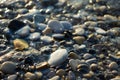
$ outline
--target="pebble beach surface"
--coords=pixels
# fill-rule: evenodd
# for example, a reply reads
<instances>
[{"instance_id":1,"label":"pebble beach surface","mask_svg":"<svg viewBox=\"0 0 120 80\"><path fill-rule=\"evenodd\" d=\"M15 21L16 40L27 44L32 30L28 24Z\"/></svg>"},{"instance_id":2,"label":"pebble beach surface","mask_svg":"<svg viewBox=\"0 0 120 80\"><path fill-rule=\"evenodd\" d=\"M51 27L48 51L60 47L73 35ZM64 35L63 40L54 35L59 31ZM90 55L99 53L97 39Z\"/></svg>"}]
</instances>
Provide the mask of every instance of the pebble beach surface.
<instances>
[{"instance_id":1,"label":"pebble beach surface","mask_svg":"<svg viewBox=\"0 0 120 80\"><path fill-rule=\"evenodd\" d=\"M120 80L120 9L119 4L120 6L120 0L1 0L0 3L0 80Z\"/></svg>"}]
</instances>

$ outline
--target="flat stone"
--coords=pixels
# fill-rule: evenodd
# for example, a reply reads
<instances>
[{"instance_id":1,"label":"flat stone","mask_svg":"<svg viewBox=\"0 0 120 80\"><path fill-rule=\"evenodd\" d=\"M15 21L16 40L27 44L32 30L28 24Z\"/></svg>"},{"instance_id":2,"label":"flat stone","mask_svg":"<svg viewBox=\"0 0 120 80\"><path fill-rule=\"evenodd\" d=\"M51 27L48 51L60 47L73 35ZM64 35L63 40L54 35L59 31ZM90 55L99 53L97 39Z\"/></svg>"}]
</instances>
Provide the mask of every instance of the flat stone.
<instances>
[{"instance_id":1,"label":"flat stone","mask_svg":"<svg viewBox=\"0 0 120 80\"><path fill-rule=\"evenodd\" d=\"M53 41L52 37L48 36L41 36L41 40L45 43L49 43L53 42Z\"/></svg>"},{"instance_id":2,"label":"flat stone","mask_svg":"<svg viewBox=\"0 0 120 80\"><path fill-rule=\"evenodd\" d=\"M60 21L60 22L64 27L65 30L72 30L73 28L72 24L68 21Z\"/></svg>"},{"instance_id":3,"label":"flat stone","mask_svg":"<svg viewBox=\"0 0 120 80\"><path fill-rule=\"evenodd\" d=\"M16 64L15 63L10 61L7 61L1 64L1 68L0 68L3 73L5 73L12 74L16 72Z\"/></svg>"},{"instance_id":4,"label":"flat stone","mask_svg":"<svg viewBox=\"0 0 120 80\"><path fill-rule=\"evenodd\" d=\"M51 53L50 57L48 61L48 62L51 66L55 66L60 64L65 61L68 57L68 53L66 49L59 49L55 51L56 52Z\"/></svg>"},{"instance_id":5,"label":"flat stone","mask_svg":"<svg viewBox=\"0 0 120 80\"><path fill-rule=\"evenodd\" d=\"M34 23L41 23L45 22L45 16L44 16L40 14L35 14L33 17Z\"/></svg>"},{"instance_id":6,"label":"flat stone","mask_svg":"<svg viewBox=\"0 0 120 80\"><path fill-rule=\"evenodd\" d=\"M54 34L51 36L55 39L59 39L58 40L64 39L65 35L63 34Z\"/></svg>"}]
</instances>

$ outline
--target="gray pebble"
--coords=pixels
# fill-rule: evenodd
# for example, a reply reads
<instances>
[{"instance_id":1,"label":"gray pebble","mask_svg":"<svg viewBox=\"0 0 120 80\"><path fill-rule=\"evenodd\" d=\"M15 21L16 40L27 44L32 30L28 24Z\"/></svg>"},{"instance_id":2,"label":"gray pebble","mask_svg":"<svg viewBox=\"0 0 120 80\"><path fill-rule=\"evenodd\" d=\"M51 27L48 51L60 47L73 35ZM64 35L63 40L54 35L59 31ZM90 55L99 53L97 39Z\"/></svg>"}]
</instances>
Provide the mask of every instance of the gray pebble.
<instances>
[{"instance_id":1,"label":"gray pebble","mask_svg":"<svg viewBox=\"0 0 120 80\"><path fill-rule=\"evenodd\" d=\"M55 33L60 33L64 31L64 27L59 21L55 20L50 20L48 23L48 28L49 26L51 30L52 29Z\"/></svg>"},{"instance_id":2,"label":"gray pebble","mask_svg":"<svg viewBox=\"0 0 120 80\"><path fill-rule=\"evenodd\" d=\"M64 27L65 30L72 30L73 28L72 24L68 21L60 21L60 22Z\"/></svg>"},{"instance_id":3,"label":"gray pebble","mask_svg":"<svg viewBox=\"0 0 120 80\"><path fill-rule=\"evenodd\" d=\"M96 32L97 33L103 35L107 33L106 31L101 28L95 28Z\"/></svg>"},{"instance_id":4,"label":"gray pebble","mask_svg":"<svg viewBox=\"0 0 120 80\"><path fill-rule=\"evenodd\" d=\"M25 37L29 35L30 33L30 27L28 25L24 27L15 32L15 34L19 35L21 37Z\"/></svg>"},{"instance_id":5,"label":"gray pebble","mask_svg":"<svg viewBox=\"0 0 120 80\"><path fill-rule=\"evenodd\" d=\"M88 59L92 58L92 55L88 53L85 53L83 56L84 59Z\"/></svg>"},{"instance_id":6,"label":"gray pebble","mask_svg":"<svg viewBox=\"0 0 120 80\"><path fill-rule=\"evenodd\" d=\"M52 37L48 36L41 36L41 41L43 41L45 43L49 43L53 42L53 41Z\"/></svg>"},{"instance_id":7,"label":"gray pebble","mask_svg":"<svg viewBox=\"0 0 120 80\"><path fill-rule=\"evenodd\" d=\"M92 58L87 60L86 59L86 63L92 64L90 63L96 63L97 59L96 58Z\"/></svg>"},{"instance_id":8,"label":"gray pebble","mask_svg":"<svg viewBox=\"0 0 120 80\"><path fill-rule=\"evenodd\" d=\"M68 53L66 49L59 49L55 51L56 52L51 53L50 57L48 61L48 62L51 66L55 66L60 64L65 61L68 57Z\"/></svg>"},{"instance_id":9,"label":"gray pebble","mask_svg":"<svg viewBox=\"0 0 120 80\"><path fill-rule=\"evenodd\" d=\"M40 23L36 23L35 26L36 26L38 30L42 31L48 26L46 24Z\"/></svg>"},{"instance_id":10,"label":"gray pebble","mask_svg":"<svg viewBox=\"0 0 120 80\"><path fill-rule=\"evenodd\" d=\"M13 74L15 75L9 75L7 79L8 80L16 80L17 79L17 75Z\"/></svg>"},{"instance_id":11,"label":"gray pebble","mask_svg":"<svg viewBox=\"0 0 120 80\"><path fill-rule=\"evenodd\" d=\"M15 63L10 61L7 61L1 64L1 68L0 68L3 73L6 73L11 74L16 72L16 64Z\"/></svg>"},{"instance_id":12,"label":"gray pebble","mask_svg":"<svg viewBox=\"0 0 120 80\"><path fill-rule=\"evenodd\" d=\"M76 80L76 78L75 74L71 71L69 71L68 74L68 80Z\"/></svg>"},{"instance_id":13,"label":"gray pebble","mask_svg":"<svg viewBox=\"0 0 120 80\"><path fill-rule=\"evenodd\" d=\"M31 33L29 37L30 40L39 40L40 38L40 33L38 32L33 32L35 33Z\"/></svg>"},{"instance_id":14,"label":"gray pebble","mask_svg":"<svg viewBox=\"0 0 120 80\"><path fill-rule=\"evenodd\" d=\"M64 36L66 35L62 34L54 34L51 36L55 39L64 39Z\"/></svg>"},{"instance_id":15,"label":"gray pebble","mask_svg":"<svg viewBox=\"0 0 120 80\"><path fill-rule=\"evenodd\" d=\"M45 22L45 16L39 14L35 14L33 17L34 24L35 23L41 23Z\"/></svg>"}]
</instances>

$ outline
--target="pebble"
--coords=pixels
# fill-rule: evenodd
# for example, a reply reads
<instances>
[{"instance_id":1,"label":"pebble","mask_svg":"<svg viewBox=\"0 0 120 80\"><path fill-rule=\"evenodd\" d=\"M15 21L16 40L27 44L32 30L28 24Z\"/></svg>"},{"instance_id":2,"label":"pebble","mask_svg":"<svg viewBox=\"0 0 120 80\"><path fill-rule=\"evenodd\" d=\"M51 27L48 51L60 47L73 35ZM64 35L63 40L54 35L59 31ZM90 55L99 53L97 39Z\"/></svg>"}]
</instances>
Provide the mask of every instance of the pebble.
<instances>
[{"instance_id":1,"label":"pebble","mask_svg":"<svg viewBox=\"0 0 120 80\"><path fill-rule=\"evenodd\" d=\"M105 35L107 32L104 30L100 28L95 28L96 32L97 33L103 35Z\"/></svg>"},{"instance_id":2,"label":"pebble","mask_svg":"<svg viewBox=\"0 0 120 80\"><path fill-rule=\"evenodd\" d=\"M50 35L52 33L52 29L50 27L47 27L41 32L45 35Z\"/></svg>"},{"instance_id":3,"label":"pebble","mask_svg":"<svg viewBox=\"0 0 120 80\"><path fill-rule=\"evenodd\" d=\"M35 23L44 23L45 21L45 16L44 16L40 14L35 14L33 17L34 24Z\"/></svg>"},{"instance_id":4,"label":"pebble","mask_svg":"<svg viewBox=\"0 0 120 80\"><path fill-rule=\"evenodd\" d=\"M55 76L50 79L47 80L60 80L60 77L59 76Z\"/></svg>"},{"instance_id":5,"label":"pebble","mask_svg":"<svg viewBox=\"0 0 120 80\"><path fill-rule=\"evenodd\" d=\"M17 75L13 74L14 75L9 75L7 79L8 80L16 80L17 79Z\"/></svg>"},{"instance_id":6,"label":"pebble","mask_svg":"<svg viewBox=\"0 0 120 80\"><path fill-rule=\"evenodd\" d=\"M65 27L63 28L67 31L68 30L72 30L73 28L72 24L68 21L60 21L60 23Z\"/></svg>"},{"instance_id":7,"label":"pebble","mask_svg":"<svg viewBox=\"0 0 120 80\"><path fill-rule=\"evenodd\" d=\"M81 63L79 59L73 60L75 59L70 59L69 62L70 67L71 65L72 70L76 71L77 70L77 66Z\"/></svg>"},{"instance_id":8,"label":"pebble","mask_svg":"<svg viewBox=\"0 0 120 80\"><path fill-rule=\"evenodd\" d=\"M36 80L36 78L37 78L35 74L30 72L26 72L24 76L25 78L25 80Z\"/></svg>"},{"instance_id":9,"label":"pebble","mask_svg":"<svg viewBox=\"0 0 120 80\"><path fill-rule=\"evenodd\" d=\"M37 80L40 80L42 78L43 74L40 72L35 72L35 74L37 78Z\"/></svg>"},{"instance_id":10,"label":"pebble","mask_svg":"<svg viewBox=\"0 0 120 80\"><path fill-rule=\"evenodd\" d=\"M77 65L77 71L84 73L88 73L89 71L89 65L85 63L84 63Z\"/></svg>"},{"instance_id":11,"label":"pebble","mask_svg":"<svg viewBox=\"0 0 120 80\"><path fill-rule=\"evenodd\" d=\"M77 44L81 44L85 41L85 37L81 36L77 36L73 37L73 41L74 39Z\"/></svg>"},{"instance_id":12,"label":"pebble","mask_svg":"<svg viewBox=\"0 0 120 80\"><path fill-rule=\"evenodd\" d=\"M83 56L84 59L88 59L92 58L92 55L88 53L85 53Z\"/></svg>"},{"instance_id":13,"label":"pebble","mask_svg":"<svg viewBox=\"0 0 120 80\"><path fill-rule=\"evenodd\" d=\"M24 27L15 32L15 34L20 36L21 37L25 37L29 35L30 33L30 27L28 25Z\"/></svg>"},{"instance_id":14,"label":"pebble","mask_svg":"<svg viewBox=\"0 0 120 80\"><path fill-rule=\"evenodd\" d=\"M48 78L51 78L55 76L56 74L54 70L50 71L47 75Z\"/></svg>"},{"instance_id":15,"label":"pebble","mask_svg":"<svg viewBox=\"0 0 120 80\"><path fill-rule=\"evenodd\" d=\"M35 40L39 40L40 38L40 33L38 32L33 32L35 33L31 33L29 37L29 39L34 41Z\"/></svg>"},{"instance_id":16,"label":"pebble","mask_svg":"<svg viewBox=\"0 0 120 80\"><path fill-rule=\"evenodd\" d=\"M48 36L41 36L41 41L43 41L45 43L49 43L53 42L53 41L52 37Z\"/></svg>"},{"instance_id":17,"label":"pebble","mask_svg":"<svg viewBox=\"0 0 120 80\"><path fill-rule=\"evenodd\" d=\"M73 34L78 35L84 35L85 34L85 30L82 28L76 28L75 31L75 33Z\"/></svg>"},{"instance_id":18,"label":"pebble","mask_svg":"<svg viewBox=\"0 0 120 80\"><path fill-rule=\"evenodd\" d=\"M97 61L97 59L96 58L93 58L86 60L86 63L92 64L90 63L96 63Z\"/></svg>"},{"instance_id":19,"label":"pebble","mask_svg":"<svg viewBox=\"0 0 120 80\"><path fill-rule=\"evenodd\" d=\"M53 34L52 37L57 40L61 40L64 39L65 35L63 34Z\"/></svg>"},{"instance_id":20,"label":"pebble","mask_svg":"<svg viewBox=\"0 0 120 80\"><path fill-rule=\"evenodd\" d=\"M74 52L70 52L69 54L69 58L74 59L80 59L80 56Z\"/></svg>"},{"instance_id":21,"label":"pebble","mask_svg":"<svg viewBox=\"0 0 120 80\"><path fill-rule=\"evenodd\" d=\"M1 68L0 68L3 73L12 74L16 72L16 64L15 63L10 61L5 61L7 62L4 62L1 64Z\"/></svg>"},{"instance_id":22,"label":"pebble","mask_svg":"<svg viewBox=\"0 0 120 80\"><path fill-rule=\"evenodd\" d=\"M109 68L112 69L118 69L118 64L116 62L112 62L109 64Z\"/></svg>"},{"instance_id":23,"label":"pebble","mask_svg":"<svg viewBox=\"0 0 120 80\"><path fill-rule=\"evenodd\" d=\"M98 69L98 65L94 63L90 65L90 69L93 70L93 71Z\"/></svg>"},{"instance_id":24,"label":"pebble","mask_svg":"<svg viewBox=\"0 0 120 80\"><path fill-rule=\"evenodd\" d=\"M42 23L37 24L36 22L36 26L38 30L42 31L48 26L46 24Z\"/></svg>"},{"instance_id":25,"label":"pebble","mask_svg":"<svg viewBox=\"0 0 120 80\"><path fill-rule=\"evenodd\" d=\"M58 76L62 76L65 75L65 70L64 69L60 69L56 71L56 73Z\"/></svg>"},{"instance_id":26,"label":"pebble","mask_svg":"<svg viewBox=\"0 0 120 80\"><path fill-rule=\"evenodd\" d=\"M56 66L60 64L65 61L68 57L68 53L66 49L59 49L55 51L56 52L51 53L50 57L48 61L48 63L52 66Z\"/></svg>"},{"instance_id":27,"label":"pebble","mask_svg":"<svg viewBox=\"0 0 120 80\"><path fill-rule=\"evenodd\" d=\"M50 20L48 23L48 27L51 27L49 28L55 32L55 33L59 33L64 32L64 27L59 21L55 20Z\"/></svg>"}]
</instances>

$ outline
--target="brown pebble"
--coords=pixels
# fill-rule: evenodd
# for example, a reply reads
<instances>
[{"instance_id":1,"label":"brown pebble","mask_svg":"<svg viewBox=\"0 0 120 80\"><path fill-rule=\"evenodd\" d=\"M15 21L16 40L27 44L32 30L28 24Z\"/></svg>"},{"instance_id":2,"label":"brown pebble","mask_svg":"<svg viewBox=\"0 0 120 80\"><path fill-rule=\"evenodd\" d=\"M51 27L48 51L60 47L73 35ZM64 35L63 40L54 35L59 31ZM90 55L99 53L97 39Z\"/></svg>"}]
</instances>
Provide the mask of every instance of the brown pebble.
<instances>
[{"instance_id":1,"label":"brown pebble","mask_svg":"<svg viewBox=\"0 0 120 80\"><path fill-rule=\"evenodd\" d=\"M81 36L77 36L73 37L73 41L74 39L77 44L81 44L85 41L85 37Z\"/></svg>"},{"instance_id":2,"label":"brown pebble","mask_svg":"<svg viewBox=\"0 0 120 80\"><path fill-rule=\"evenodd\" d=\"M97 70L98 66L98 65L94 63L90 65L90 69L94 71L95 70Z\"/></svg>"},{"instance_id":3,"label":"brown pebble","mask_svg":"<svg viewBox=\"0 0 120 80\"><path fill-rule=\"evenodd\" d=\"M37 71L38 70L43 69L45 69L49 67L49 64L47 62L43 62L37 65L36 66Z\"/></svg>"},{"instance_id":4,"label":"brown pebble","mask_svg":"<svg viewBox=\"0 0 120 80\"><path fill-rule=\"evenodd\" d=\"M109 64L109 68L112 69L117 69L118 68L118 64L116 62L112 62Z\"/></svg>"},{"instance_id":5,"label":"brown pebble","mask_svg":"<svg viewBox=\"0 0 120 80\"><path fill-rule=\"evenodd\" d=\"M80 56L73 52L70 52L69 57L69 58L74 59L80 59Z\"/></svg>"}]
</instances>

